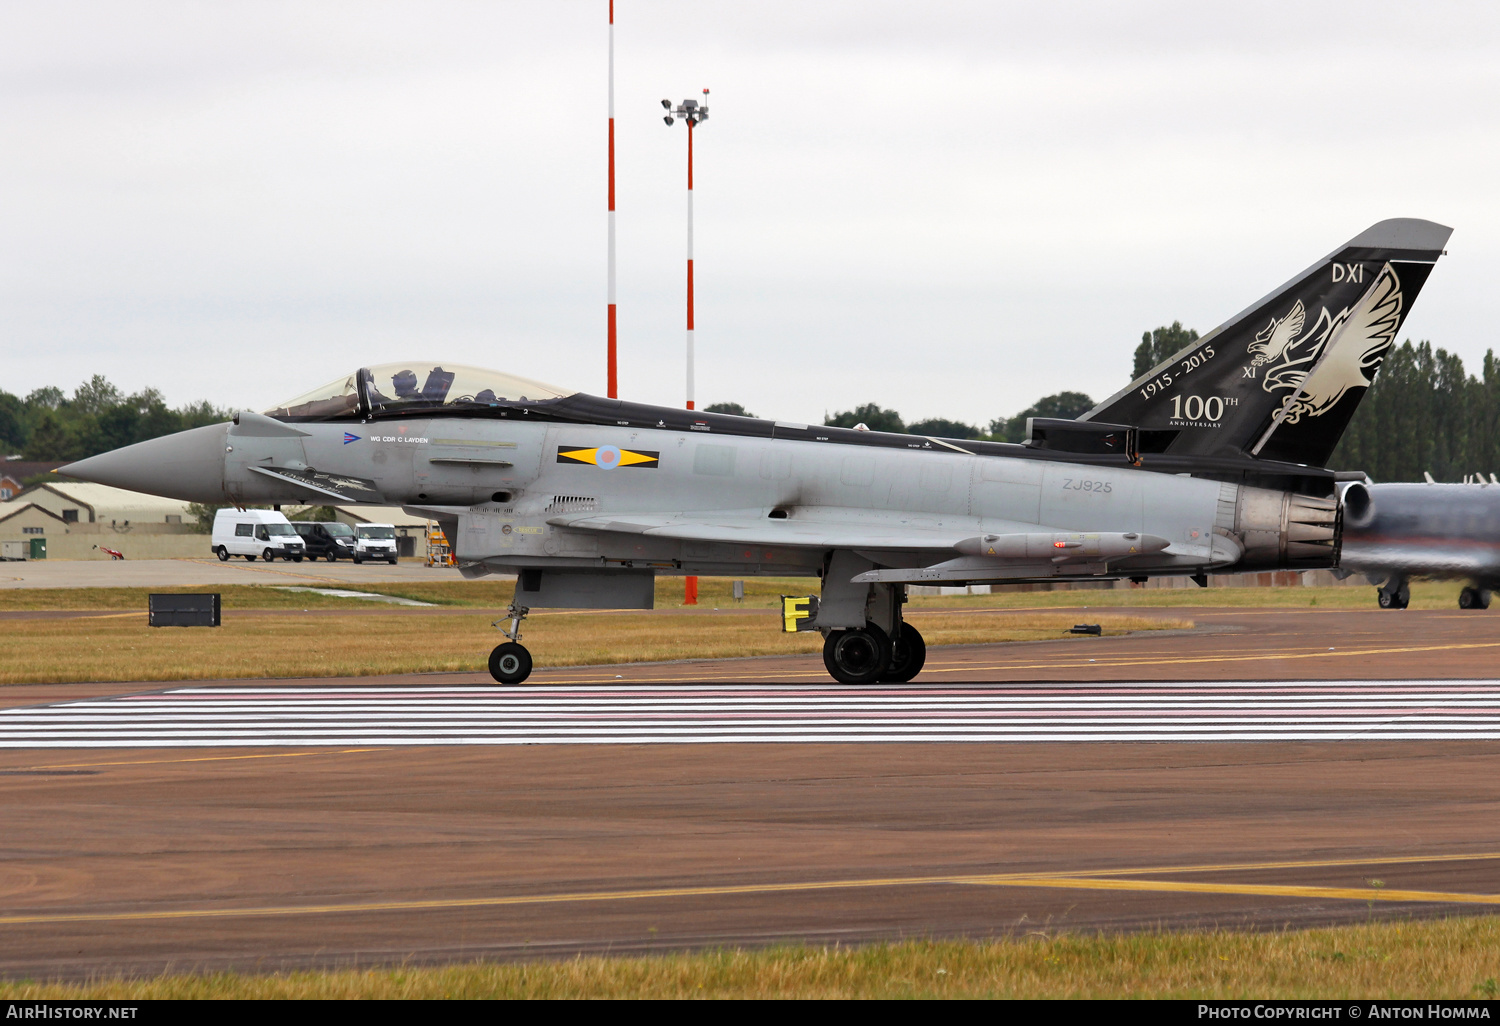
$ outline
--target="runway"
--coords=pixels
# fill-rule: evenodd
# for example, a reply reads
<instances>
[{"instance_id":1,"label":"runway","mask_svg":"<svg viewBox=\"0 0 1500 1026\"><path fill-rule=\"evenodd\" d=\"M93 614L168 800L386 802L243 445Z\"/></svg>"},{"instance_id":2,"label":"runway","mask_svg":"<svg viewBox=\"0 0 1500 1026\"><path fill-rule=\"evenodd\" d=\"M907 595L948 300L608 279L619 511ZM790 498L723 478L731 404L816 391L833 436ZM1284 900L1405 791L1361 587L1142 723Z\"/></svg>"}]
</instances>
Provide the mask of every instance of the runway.
<instances>
[{"instance_id":1,"label":"runway","mask_svg":"<svg viewBox=\"0 0 1500 1026\"><path fill-rule=\"evenodd\" d=\"M1488 680L1117 683L1105 685L893 686L858 688L812 685L543 686L336 686L188 687L151 693L0 710L0 748L45 748L428 745L967 742L1179 742L1437 740L1500 739L1500 681Z\"/></svg>"},{"instance_id":2,"label":"runway","mask_svg":"<svg viewBox=\"0 0 1500 1026\"><path fill-rule=\"evenodd\" d=\"M1500 907L1500 687L1489 667L1500 644L1500 616L1440 611L1205 609L1188 613L1200 629L1099 639L931 649L931 679L900 687L842 688L822 680L816 656L539 669L536 687L502 689L479 672L344 679L11 686L0 694L0 976L33 978L225 968L245 970L546 957L728 945L1199 927L1277 929L1409 915L1487 914Z\"/></svg>"}]
</instances>

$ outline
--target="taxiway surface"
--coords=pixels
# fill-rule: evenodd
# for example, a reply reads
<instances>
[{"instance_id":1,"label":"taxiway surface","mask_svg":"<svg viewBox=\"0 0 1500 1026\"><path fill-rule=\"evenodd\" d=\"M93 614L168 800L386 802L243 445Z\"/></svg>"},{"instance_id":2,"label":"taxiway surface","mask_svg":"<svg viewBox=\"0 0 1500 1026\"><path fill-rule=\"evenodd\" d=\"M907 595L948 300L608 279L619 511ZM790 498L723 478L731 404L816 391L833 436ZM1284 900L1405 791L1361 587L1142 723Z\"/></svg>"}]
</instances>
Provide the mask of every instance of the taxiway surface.
<instances>
[{"instance_id":1,"label":"taxiway surface","mask_svg":"<svg viewBox=\"0 0 1500 1026\"><path fill-rule=\"evenodd\" d=\"M471 959L745 943L1197 925L1270 927L1363 919L1373 915L1489 912L1500 901L1500 745L1485 734L1499 723L1500 618L1483 613L1194 609L1200 632L933 650L929 684L886 690L827 687L806 657L540 671L529 697L474 673L338 680L19 686L1 690L0 818L0 971L10 976ZM1024 740L873 740L898 720L916 730L938 723ZM1120 737L1202 737L1207 721L1270 738L1296 724L1310 740L1121 742ZM486 730L530 730L529 744L431 744L433 724L459 739ZM556 731L596 727L615 732L609 744L556 744ZM670 728L679 744L648 743L619 732L645 717L653 737ZM725 725L761 731L762 743L723 743ZM829 723L845 724L866 742L828 741ZM311 730L288 746L251 731ZM1093 741L1058 741L1038 724L1076 735L1087 724ZM1422 731L1440 731L1444 740L1390 740Z\"/></svg>"}]
</instances>

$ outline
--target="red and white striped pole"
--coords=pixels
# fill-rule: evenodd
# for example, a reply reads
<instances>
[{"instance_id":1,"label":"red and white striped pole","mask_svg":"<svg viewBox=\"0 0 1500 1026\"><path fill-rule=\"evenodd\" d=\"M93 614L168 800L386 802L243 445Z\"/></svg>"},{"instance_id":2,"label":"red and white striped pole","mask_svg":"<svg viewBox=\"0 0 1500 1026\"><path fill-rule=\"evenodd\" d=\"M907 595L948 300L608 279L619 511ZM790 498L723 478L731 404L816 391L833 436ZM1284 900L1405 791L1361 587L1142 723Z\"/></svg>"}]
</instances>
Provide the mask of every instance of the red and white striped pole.
<instances>
[{"instance_id":1,"label":"red and white striped pole","mask_svg":"<svg viewBox=\"0 0 1500 1026\"><path fill-rule=\"evenodd\" d=\"M687 252L686 305L686 409L691 411L695 409L694 376L694 274L693 251L693 132L695 120L690 117L687 121L688 151L687 197ZM691 575L685 578L684 605L695 605L698 601L698 577Z\"/></svg>"},{"instance_id":2,"label":"red and white striped pole","mask_svg":"<svg viewBox=\"0 0 1500 1026\"><path fill-rule=\"evenodd\" d=\"M686 409L691 411L695 409L694 378L694 267L693 244L693 132L695 121L689 117L687 121L688 151L687 178L687 257L686 304Z\"/></svg>"},{"instance_id":3,"label":"red and white striped pole","mask_svg":"<svg viewBox=\"0 0 1500 1026\"><path fill-rule=\"evenodd\" d=\"M608 239L607 302L607 397L618 398L617 369L616 246L615 211L615 129L614 106L614 0L609 0L608 117Z\"/></svg>"}]
</instances>

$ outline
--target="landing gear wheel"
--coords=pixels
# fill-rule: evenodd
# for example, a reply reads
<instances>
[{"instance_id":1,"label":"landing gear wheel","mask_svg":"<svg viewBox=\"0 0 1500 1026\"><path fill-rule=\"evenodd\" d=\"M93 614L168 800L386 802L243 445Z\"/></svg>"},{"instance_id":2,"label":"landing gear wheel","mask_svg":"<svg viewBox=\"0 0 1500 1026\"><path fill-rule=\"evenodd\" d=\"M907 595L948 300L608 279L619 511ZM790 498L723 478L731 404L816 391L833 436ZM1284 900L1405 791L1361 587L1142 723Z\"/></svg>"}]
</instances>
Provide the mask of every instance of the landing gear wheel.
<instances>
[{"instance_id":1,"label":"landing gear wheel","mask_svg":"<svg viewBox=\"0 0 1500 1026\"><path fill-rule=\"evenodd\" d=\"M862 629L839 630L831 632L825 641L823 655L825 666L830 674L841 683L852 685L865 685L874 683L883 677L891 663L892 648L890 640L882 629L872 625Z\"/></svg>"},{"instance_id":2,"label":"landing gear wheel","mask_svg":"<svg viewBox=\"0 0 1500 1026\"><path fill-rule=\"evenodd\" d=\"M216 557L221 561L228 561L230 557L226 547L220 546L215 549Z\"/></svg>"},{"instance_id":3,"label":"landing gear wheel","mask_svg":"<svg viewBox=\"0 0 1500 1026\"><path fill-rule=\"evenodd\" d=\"M1410 593L1407 585L1403 584L1394 592L1383 586L1377 592L1377 600L1381 609L1406 609L1409 604Z\"/></svg>"},{"instance_id":4,"label":"landing gear wheel","mask_svg":"<svg viewBox=\"0 0 1500 1026\"><path fill-rule=\"evenodd\" d=\"M521 683L529 677L533 664L531 655L525 647L515 642L506 642L496 647L489 656L488 667L492 677L499 683L510 685Z\"/></svg>"},{"instance_id":5,"label":"landing gear wheel","mask_svg":"<svg viewBox=\"0 0 1500 1026\"><path fill-rule=\"evenodd\" d=\"M1459 594L1458 604L1461 609L1488 609L1491 595L1488 590L1465 586Z\"/></svg>"},{"instance_id":6,"label":"landing gear wheel","mask_svg":"<svg viewBox=\"0 0 1500 1026\"><path fill-rule=\"evenodd\" d=\"M892 655L889 667L880 679L884 682L897 683L905 683L911 681L920 671L925 663L926 649L924 640L918 630L908 623L903 623L898 636L892 640Z\"/></svg>"}]
</instances>

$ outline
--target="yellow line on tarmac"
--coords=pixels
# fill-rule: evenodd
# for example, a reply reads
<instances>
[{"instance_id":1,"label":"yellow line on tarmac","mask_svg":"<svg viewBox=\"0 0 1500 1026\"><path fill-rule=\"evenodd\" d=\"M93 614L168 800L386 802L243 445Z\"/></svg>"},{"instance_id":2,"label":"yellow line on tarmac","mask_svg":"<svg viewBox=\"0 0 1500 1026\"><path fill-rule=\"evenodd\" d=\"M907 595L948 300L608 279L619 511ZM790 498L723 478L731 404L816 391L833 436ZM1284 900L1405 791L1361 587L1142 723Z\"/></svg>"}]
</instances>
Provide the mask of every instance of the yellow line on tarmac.
<instances>
[{"instance_id":1,"label":"yellow line on tarmac","mask_svg":"<svg viewBox=\"0 0 1500 1026\"><path fill-rule=\"evenodd\" d=\"M1498 648L1499 642L1361 649L1339 649L1335 651L1258 650L1234 655L1145 659L1130 659L1101 657L1092 662L1055 660L1041 663L1007 663L988 665L967 664L937 665L930 659L922 673L995 671L1092 667L1103 668L1135 666L1264 661L1278 659L1336 658L1421 652ZM740 681L746 679L744 674L707 675L667 676L630 677L625 683L654 683ZM615 683L614 677L560 679L557 684L596 684ZM823 671L789 671L776 674L777 678L828 678ZM809 653L795 653L810 658ZM564 672L570 668L554 668Z\"/></svg>"},{"instance_id":2,"label":"yellow line on tarmac","mask_svg":"<svg viewBox=\"0 0 1500 1026\"><path fill-rule=\"evenodd\" d=\"M1140 891L1174 893L1195 893L1374 901L1392 901L1500 905L1500 895L1475 894L1378 888L1345 888L1298 885L1267 885L1227 883L1200 883L1168 881L1045 877L999 879L989 882L996 886L1121 891Z\"/></svg>"},{"instance_id":3,"label":"yellow line on tarmac","mask_svg":"<svg viewBox=\"0 0 1500 1026\"><path fill-rule=\"evenodd\" d=\"M650 899L737 896L942 885L965 885L1190 893L1212 893L1374 901L1413 901L1468 904L1500 904L1500 895L1386 889L1109 879L1103 875L1151 872L1191 872L1208 870L1360 865L1497 859L1500 852L1465 855L1268 863L1127 870L1079 871L1075 874L974 874L667 888L490 897L279 906L239 907L107 913L73 913L0 916L0 926L96 922L182 920L212 918L259 917L569 904Z\"/></svg>"},{"instance_id":4,"label":"yellow line on tarmac","mask_svg":"<svg viewBox=\"0 0 1500 1026\"><path fill-rule=\"evenodd\" d=\"M1043 875L1049 878L1072 877L1105 877L1156 874L1253 871L1314 868L1339 868L1374 865L1393 865L1500 860L1500 851L1443 855L1390 856L1318 860L1300 860L1245 863L1227 863L1116 869L1050 872Z\"/></svg>"},{"instance_id":5,"label":"yellow line on tarmac","mask_svg":"<svg viewBox=\"0 0 1500 1026\"><path fill-rule=\"evenodd\" d=\"M985 666L959 665L944 667L924 666L923 673L994 670L1040 669L1089 666L1106 667L1253 661L1260 662L1277 659L1340 658L1356 656L1379 655L1419 652L1495 648L1500 646L1500 642L1490 642L1385 648L1324 650L1308 652L1261 650L1238 655L1145 659L1115 659L1101 658L1091 662L1067 662L1057 661L1029 664L1006 664Z\"/></svg>"}]
</instances>

